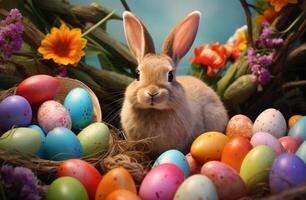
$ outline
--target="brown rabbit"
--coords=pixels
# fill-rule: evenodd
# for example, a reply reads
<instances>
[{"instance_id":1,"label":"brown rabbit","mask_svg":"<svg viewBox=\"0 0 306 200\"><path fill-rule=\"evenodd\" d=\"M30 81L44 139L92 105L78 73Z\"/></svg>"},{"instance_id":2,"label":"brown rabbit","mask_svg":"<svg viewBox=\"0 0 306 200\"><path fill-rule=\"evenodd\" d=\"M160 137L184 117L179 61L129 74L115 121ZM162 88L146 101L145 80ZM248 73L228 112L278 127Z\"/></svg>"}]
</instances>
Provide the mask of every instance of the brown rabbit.
<instances>
[{"instance_id":1,"label":"brown rabbit","mask_svg":"<svg viewBox=\"0 0 306 200\"><path fill-rule=\"evenodd\" d=\"M192 12L170 32L165 41L163 47L161 54L155 54L152 38L141 21L130 12L123 12L123 21L125 34L129 48L136 57L138 62L137 73L137 78L126 88L125 97L121 113L121 121L122 127L126 133L129 140L137 140L147 138L153 138L151 145L153 155L159 154L169 149L177 149L187 153L193 140L199 135L207 131L224 131L228 118L227 113L222 103L217 95L213 90L200 80L191 76L182 76L176 77L175 73L179 61L189 50L195 38L197 31L201 14L197 11Z\"/></svg>"}]
</instances>

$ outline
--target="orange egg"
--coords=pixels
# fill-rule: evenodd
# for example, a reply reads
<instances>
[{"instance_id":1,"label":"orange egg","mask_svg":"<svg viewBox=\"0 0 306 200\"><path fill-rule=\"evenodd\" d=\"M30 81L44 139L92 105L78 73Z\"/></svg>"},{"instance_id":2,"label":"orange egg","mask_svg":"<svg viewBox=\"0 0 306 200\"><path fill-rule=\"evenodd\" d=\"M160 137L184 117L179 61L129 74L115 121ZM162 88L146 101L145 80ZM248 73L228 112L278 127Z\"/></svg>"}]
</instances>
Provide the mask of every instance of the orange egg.
<instances>
[{"instance_id":1,"label":"orange egg","mask_svg":"<svg viewBox=\"0 0 306 200\"><path fill-rule=\"evenodd\" d=\"M294 125L296 121L300 119L300 118L304 116L301 115L294 115L290 117L288 121L288 125L290 129L293 125Z\"/></svg>"},{"instance_id":2,"label":"orange egg","mask_svg":"<svg viewBox=\"0 0 306 200\"><path fill-rule=\"evenodd\" d=\"M247 138L241 136L237 136L237 137L232 138L225 146L222 153L221 162L227 164L233 168L239 173L241 165L243 160L247 154L252 148L252 144L250 142Z\"/></svg>"},{"instance_id":3,"label":"orange egg","mask_svg":"<svg viewBox=\"0 0 306 200\"><path fill-rule=\"evenodd\" d=\"M229 120L226 130L226 135L230 138L234 137L235 136L243 136L251 139L253 132L252 133L253 123L247 116L239 114L234 116Z\"/></svg>"},{"instance_id":4,"label":"orange egg","mask_svg":"<svg viewBox=\"0 0 306 200\"><path fill-rule=\"evenodd\" d=\"M208 161L213 160L220 160L221 158L222 151L225 145L228 141L228 137L222 133L213 131L209 132L206 132L197 137L192 144L191 149L191 154L194 159L200 164L203 164Z\"/></svg>"},{"instance_id":5,"label":"orange egg","mask_svg":"<svg viewBox=\"0 0 306 200\"><path fill-rule=\"evenodd\" d=\"M136 196L138 195L128 190L120 189L118 190L116 190L111 193L107 196L106 200L141 200L140 197Z\"/></svg>"},{"instance_id":6,"label":"orange egg","mask_svg":"<svg viewBox=\"0 0 306 200\"><path fill-rule=\"evenodd\" d=\"M188 153L185 157L187 161L190 168L190 175L199 174L201 169L202 165L201 165L192 157L191 153Z\"/></svg>"},{"instance_id":7,"label":"orange egg","mask_svg":"<svg viewBox=\"0 0 306 200\"><path fill-rule=\"evenodd\" d=\"M111 193L116 190L123 189L127 190L136 194L136 187L132 177L128 171L122 167L120 167L111 170L105 174L105 175L99 184L96 192L95 199L96 200L105 200L107 196Z\"/></svg>"}]
</instances>

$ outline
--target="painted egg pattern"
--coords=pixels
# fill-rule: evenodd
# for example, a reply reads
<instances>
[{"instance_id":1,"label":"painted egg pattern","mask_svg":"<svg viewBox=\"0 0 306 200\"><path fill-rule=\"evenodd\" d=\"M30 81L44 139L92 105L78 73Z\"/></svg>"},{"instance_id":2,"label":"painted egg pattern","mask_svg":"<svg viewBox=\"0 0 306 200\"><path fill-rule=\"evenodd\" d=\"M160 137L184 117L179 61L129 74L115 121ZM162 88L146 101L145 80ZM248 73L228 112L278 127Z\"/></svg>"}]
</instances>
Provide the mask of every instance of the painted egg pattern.
<instances>
[{"instance_id":1,"label":"painted egg pattern","mask_svg":"<svg viewBox=\"0 0 306 200\"><path fill-rule=\"evenodd\" d=\"M63 105L56 101L52 100L44 102L39 108L38 113L38 122L41 128L47 133L53 129L57 127L65 127L69 129L71 128L71 120L68 112Z\"/></svg>"},{"instance_id":2,"label":"painted egg pattern","mask_svg":"<svg viewBox=\"0 0 306 200\"><path fill-rule=\"evenodd\" d=\"M252 129L253 127L253 123L247 116L239 114L232 117L229 121L227 125L226 131L226 135L230 138L236 136L243 136L249 138L251 138L253 133Z\"/></svg>"}]
</instances>

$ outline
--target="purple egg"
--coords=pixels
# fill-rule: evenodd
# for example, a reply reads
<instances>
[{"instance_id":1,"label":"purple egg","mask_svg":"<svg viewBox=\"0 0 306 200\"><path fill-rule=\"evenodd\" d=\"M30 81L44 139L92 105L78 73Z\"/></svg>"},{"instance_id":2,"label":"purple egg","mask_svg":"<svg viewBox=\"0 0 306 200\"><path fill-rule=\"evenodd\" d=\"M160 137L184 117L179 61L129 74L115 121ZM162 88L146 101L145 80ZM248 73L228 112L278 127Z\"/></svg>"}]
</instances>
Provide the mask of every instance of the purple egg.
<instances>
[{"instance_id":1,"label":"purple egg","mask_svg":"<svg viewBox=\"0 0 306 200\"><path fill-rule=\"evenodd\" d=\"M12 95L4 99L0 104L0 126L4 129L9 129L13 127L13 126L20 127L25 127L31 124L32 116L32 111L31 107L29 103L24 97L16 95Z\"/></svg>"},{"instance_id":2,"label":"purple egg","mask_svg":"<svg viewBox=\"0 0 306 200\"><path fill-rule=\"evenodd\" d=\"M287 189L294 187L303 183L306 181L306 166L303 160L299 158L299 157L292 153L285 153L280 155L279 155L275 160L272 166L271 172L270 173L269 182L270 188L272 193L278 193Z\"/></svg>"}]
</instances>

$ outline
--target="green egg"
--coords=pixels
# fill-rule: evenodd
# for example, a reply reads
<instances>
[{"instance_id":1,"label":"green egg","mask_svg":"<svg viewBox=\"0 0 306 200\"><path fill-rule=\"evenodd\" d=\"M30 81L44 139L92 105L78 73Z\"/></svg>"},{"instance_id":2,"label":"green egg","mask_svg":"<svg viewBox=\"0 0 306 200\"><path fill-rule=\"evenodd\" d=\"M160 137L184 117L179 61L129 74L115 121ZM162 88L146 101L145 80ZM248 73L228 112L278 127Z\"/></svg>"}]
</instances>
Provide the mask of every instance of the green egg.
<instances>
[{"instance_id":1,"label":"green egg","mask_svg":"<svg viewBox=\"0 0 306 200\"><path fill-rule=\"evenodd\" d=\"M250 193L253 194L261 192L268 186L269 175L271 167L275 158L276 158L276 155L271 148L265 145L261 145L254 147L246 156L243 161L240 170L240 175L246 184Z\"/></svg>"},{"instance_id":2,"label":"green egg","mask_svg":"<svg viewBox=\"0 0 306 200\"><path fill-rule=\"evenodd\" d=\"M62 177L58 178L49 185L46 195L46 200L88 200L88 195L85 188L84 187L77 179L71 177L65 176L66 177Z\"/></svg>"},{"instance_id":3,"label":"green egg","mask_svg":"<svg viewBox=\"0 0 306 200\"><path fill-rule=\"evenodd\" d=\"M109 143L110 136L109 129L104 123L97 122L91 124L82 130L77 136L80 142L83 149L84 156L88 156L94 154L98 152L106 151L108 147Z\"/></svg>"},{"instance_id":4,"label":"green egg","mask_svg":"<svg viewBox=\"0 0 306 200\"><path fill-rule=\"evenodd\" d=\"M15 128L10 130L3 134L0 138L0 148L9 151L17 151L23 154L34 155L39 151L42 142L40 138L40 134L35 130L30 128Z\"/></svg>"}]
</instances>

